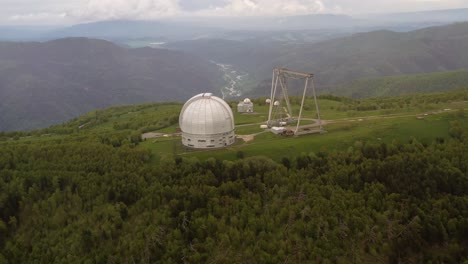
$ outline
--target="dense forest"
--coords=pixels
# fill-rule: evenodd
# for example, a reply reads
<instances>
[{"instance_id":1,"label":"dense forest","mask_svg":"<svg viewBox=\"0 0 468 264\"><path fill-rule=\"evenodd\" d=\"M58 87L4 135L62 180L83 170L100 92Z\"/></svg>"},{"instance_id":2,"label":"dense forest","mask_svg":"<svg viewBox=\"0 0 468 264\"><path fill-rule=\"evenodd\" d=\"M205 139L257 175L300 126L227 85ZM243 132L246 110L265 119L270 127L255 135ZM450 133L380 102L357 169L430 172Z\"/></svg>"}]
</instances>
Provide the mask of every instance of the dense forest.
<instances>
[{"instance_id":1,"label":"dense forest","mask_svg":"<svg viewBox=\"0 0 468 264\"><path fill-rule=\"evenodd\" d=\"M15 141L0 144L0 263L465 263L468 259L468 134L459 121L452 121L449 138L440 138L429 144L416 141L371 144L361 141L343 151L303 153L295 157L286 156L278 163L264 156L247 157L232 161L211 158L206 160L176 156L155 162L150 152L129 139L116 146L98 136L74 136L39 142Z\"/></svg>"},{"instance_id":2,"label":"dense forest","mask_svg":"<svg viewBox=\"0 0 468 264\"><path fill-rule=\"evenodd\" d=\"M145 132L173 128L177 121L181 103L160 103L117 107L94 111L63 124L36 131L0 133L0 263L242 263L462 263L468 260L468 154L467 119L462 108L447 114L450 130L446 137L436 138L433 142L414 138L406 142L396 140L374 143L360 139L344 149L308 152L296 155L264 153L269 156L254 156L240 147L235 160L188 157L176 152L157 157L139 135ZM406 111L432 111L467 99L467 89L445 93L356 100L329 95L320 95L324 115L361 114L376 111L392 113L398 109ZM259 106L264 101L264 97L252 100Z\"/></svg>"}]
</instances>

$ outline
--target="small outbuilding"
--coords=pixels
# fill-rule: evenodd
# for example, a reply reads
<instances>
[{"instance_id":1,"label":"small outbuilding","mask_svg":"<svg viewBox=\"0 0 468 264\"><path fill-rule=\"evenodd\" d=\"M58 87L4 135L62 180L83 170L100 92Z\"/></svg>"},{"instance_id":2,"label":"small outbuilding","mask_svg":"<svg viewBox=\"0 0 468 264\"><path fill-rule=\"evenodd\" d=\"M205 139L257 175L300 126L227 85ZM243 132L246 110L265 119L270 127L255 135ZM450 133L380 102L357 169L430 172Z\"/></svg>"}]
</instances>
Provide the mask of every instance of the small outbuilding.
<instances>
[{"instance_id":1,"label":"small outbuilding","mask_svg":"<svg viewBox=\"0 0 468 264\"><path fill-rule=\"evenodd\" d=\"M240 113L252 113L253 111L253 103L249 98L245 98L243 101L239 102L239 104L237 106L237 111Z\"/></svg>"},{"instance_id":2,"label":"small outbuilding","mask_svg":"<svg viewBox=\"0 0 468 264\"><path fill-rule=\"evenodd\" d=\"M209 93L203 93L195 96L190 99L184 104L179 117L179 123L182 134L182 141L183 145L193 148L219 148L228 146L235 142L234 125L234 119L232 111L228 104L224 100Z\"/></svg>"},{"instance_id":3,"label":"small outbuilding","mask_svg":"<svg viewBox=\"0 0 468 264\"><path fill-rule=\"evenodd\" d=\"M274 127L270 127L272 128L270 129L272 133L277 134L283 134L286 130L286 128L282 127L278 127L272 126Z\"/></svg>"}]
</instances>

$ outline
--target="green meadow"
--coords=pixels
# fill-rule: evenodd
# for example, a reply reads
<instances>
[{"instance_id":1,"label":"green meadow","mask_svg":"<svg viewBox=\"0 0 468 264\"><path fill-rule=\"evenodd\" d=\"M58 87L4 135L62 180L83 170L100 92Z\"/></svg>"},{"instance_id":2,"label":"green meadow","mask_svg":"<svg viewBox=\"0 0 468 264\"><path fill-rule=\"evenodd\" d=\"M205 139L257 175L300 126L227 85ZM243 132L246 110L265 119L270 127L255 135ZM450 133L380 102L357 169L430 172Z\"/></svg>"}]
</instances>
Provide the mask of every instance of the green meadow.
<instances>
[{"instance_id":1,"label":"green meadow","mask_svg":"<svg viewBox=\"0 0 468 264\"><path fill-rule=\"evenodd\" d=\"M404 143L414 138L423 143L428 143L438 138L445 138L449 136L451 121L460 120L464 126L468 126L465 110L468 106L468 102L464 100L450 100L446 98L442 100L429 100L424 96L404 96L392 98L378 98L356 101L338 97L329 99L323 98L319 100L320 111L323 122L328 122L323 126L327 133L321 134L316 133L294 137L275 135L270 132L260 128L260 124L266 122L268 115L268 105L256 99L255 114L242 114L234 112L237 136L254 135L254 139L246 142L238 137L236 144L225 149L209 150L196 150L187 148L181 145L179 137L150 139L142 143L141 147L147 148L159 158L170 157L177 155L188 157L195 157L202 160L214 157L221 159L232 160L244 157L257 156L267 156L277 161L285 157L291 157L303 153L336 150L343 150L365 143L390 143L396 141ZM310 97L306 102L306 109L303 113L303 118L316 118L315 106L313 101ZM177 125L157 131L164 133L174 131ZM293 111L296 116L299 110L299 105L293 105ZM304 119L301 125L314 123ZM446 94L437 94L432 96L442 95L446 96Z\"/></svg>"}]
</instances>

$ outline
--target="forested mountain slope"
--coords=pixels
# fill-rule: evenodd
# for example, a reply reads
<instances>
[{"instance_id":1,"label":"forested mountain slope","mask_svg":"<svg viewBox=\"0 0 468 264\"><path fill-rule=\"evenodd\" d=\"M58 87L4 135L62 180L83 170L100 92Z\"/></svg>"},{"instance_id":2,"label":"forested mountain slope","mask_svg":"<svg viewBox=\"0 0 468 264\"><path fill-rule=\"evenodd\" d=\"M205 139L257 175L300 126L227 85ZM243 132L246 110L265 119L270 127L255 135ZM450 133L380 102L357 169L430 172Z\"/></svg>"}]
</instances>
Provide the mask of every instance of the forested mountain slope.
<instances>
[{"instance_id":1,"label":"forested mountain slope","mask_svg":"<svg viewBox=\"0 0 468 264\"><path fill-rule=\"evenodd\" d=\"M327 92L355 98L385 96L392 96L415 93L427 93L441 91L446 91L466 87L468 87L468 70L462 70L458 71L451 71L412 75L406 75L369 79L364 79L356 80L344 85L330 88Z\"/></svg>"},{"instance_id":2,"label":"forested mountain slope","mask_svg":"<svg viewBox=\"0 0 468 264\"><path fill-rule=\"evenodd\" d=\"M151 48L131 49L122 48L106 41L81 38L70 38L41 43L24 43L4 42L0 43L0 113L0 130L28 129L44 127L64 121L97 108L107 107L113 105L130 104L154 101L165 101L184 100L201 91L218 91L222 78L216 65L197 57L179 52Z\"/></svg>"},{"instance_id":3,"label":"forested mountain slope","mask_svg":"<svg viewBox=\"0 0 468 264\"><path fill-rule=\"evenodd\" d=\"M269 145L278 147L274 151L264 148L261 156L239 156L225 161L214 151L179 153L172 146L165 157L157 157L149 146L160 147L159 142L180 142L180 138L158 138L142 141L139 134L149 128L158 130L176 123L181 104L171 103L114 107L89 113L64 124L39 131L0 133L0 263L109 263L285 263L423 263L428 262L463 263L468 260L468 123L466 116L466 90L447 93L358 100L333 96L321 96L323 114L344 110L362 115L377 106L389 111L410 111L415 107L428 107L433 113L420 119L413 116L397 120L397 126L407 132L403 141L358 137L360 129L372 130L381 137L390 131L378 131L374 123L361 120L341 127L354 141L343 150L317 150L312 143L313 139L323 140L328 135L342 141L339 131L328 125L329 133L325 135L310 135L297 138L273 137ZM430 141L420 141L408 134L407 122L434 127L442 121L445 133ZM284 142L295 142L299 140L307 147L307 152L290 154L291 146L285 147ZM448 103L461 108L456 111L435 111ZM270 158L275 154L282 155L279 160ZM210 156L200 160L196 154ZM242 144L230 147L242 149Z\"/></svg>"},{"instance_id":4,"label":"forested mountain slope","mask_svg":"<svg viewBox=\"0 0 468 264\"><path fill-rule=\"evenodd\" d=\"M292 67L301 68L310 68L312 72L316 72L320 83L331 85L359 78L421 73L462 69L468 67L468 55L465 51L468 47L468 23L460 23L447 26L430 28L404 33L400 33L388 31L381 31L357 34L350 37L325 42L310 46L297 47L296 55L285 59Z\"/></svg>"},{"instance_id":5,"label":"forested mountain slope","mask_svg":"<svg viewBox=\"0 0 468 264\"><path fill-rule=\"evenodd\" d=\"M424 73L466 69L468 65L468 22L445 26L428 28L409 32L394 32L386 30L355 34L351 36L326 41L318 43L304 43L300 44L283 42L261 43L220 40L202 40L179 42L167 46L193 53L219 62L232 64L249 73L251 78L259 85L255 88L256 95L267 90L272 69L278 66L316 73L316 80L319 88L327 89L356 79L398 75Z\"/></svg>"}]
</instances>

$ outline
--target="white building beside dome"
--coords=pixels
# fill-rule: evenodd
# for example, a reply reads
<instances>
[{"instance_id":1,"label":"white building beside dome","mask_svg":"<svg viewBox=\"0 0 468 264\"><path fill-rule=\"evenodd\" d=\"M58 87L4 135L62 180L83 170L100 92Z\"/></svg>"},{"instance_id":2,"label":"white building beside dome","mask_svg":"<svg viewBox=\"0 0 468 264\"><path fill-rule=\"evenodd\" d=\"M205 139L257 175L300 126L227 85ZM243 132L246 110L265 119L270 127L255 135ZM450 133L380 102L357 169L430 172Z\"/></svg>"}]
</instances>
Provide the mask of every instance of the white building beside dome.
<instances>
[{"instance_id":1,"label":"white building beside dome","mask_svg":"<svg viewBox=\"0 0 468 264\"><path fill-rule=\"evenodd\" d=\"M249 98L245 98L243 101L239 102L238 106L237 104L237 109L239 113L252 113L253 111L253 103Z\"/></svg>"},{"instance_id":2,"label":"white building beside dome","mask_svg":"<svg viewBox=\"0 0 468 264\"><path fill-rule=\"evenodd\" d=\"M182 134L182 141L183 145L193 148L218 148L227 146L233 144L235 141L234 126L234 119L232 111L230 107L225 101L218 97L214 96L210 93L203 93L195 96L190 99L184 104L179 117L179 123Z\"/></svg>"}]
</instances>

